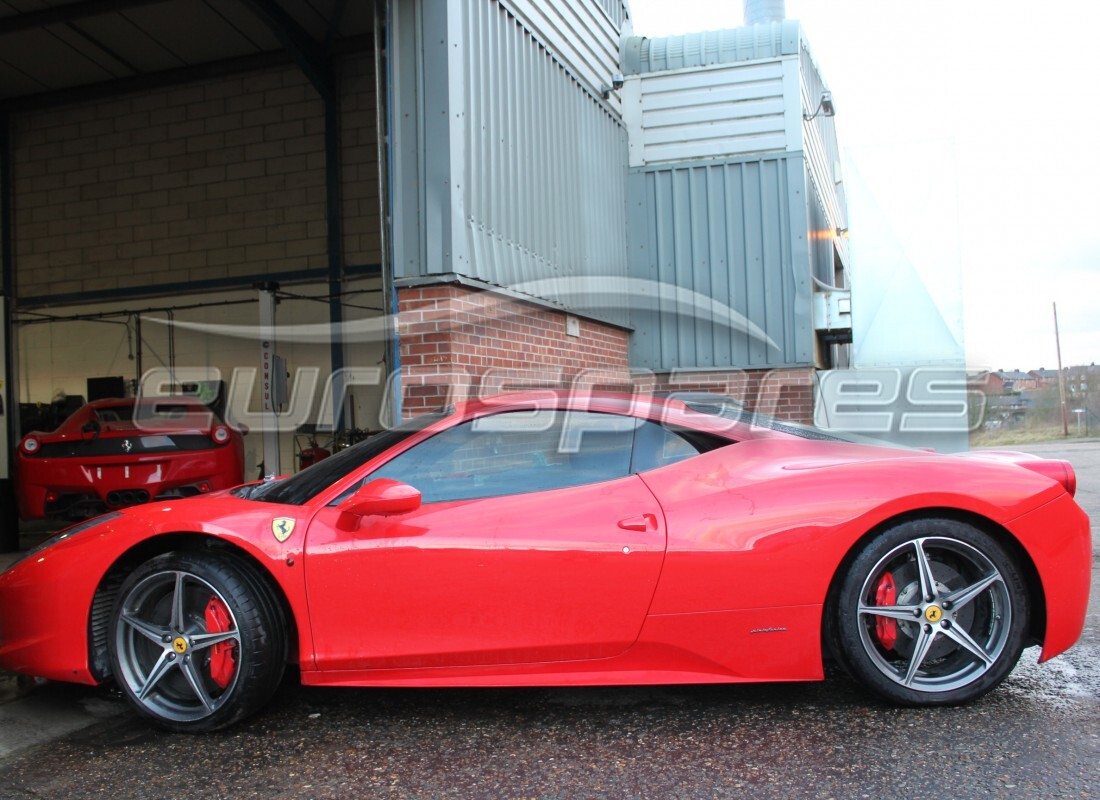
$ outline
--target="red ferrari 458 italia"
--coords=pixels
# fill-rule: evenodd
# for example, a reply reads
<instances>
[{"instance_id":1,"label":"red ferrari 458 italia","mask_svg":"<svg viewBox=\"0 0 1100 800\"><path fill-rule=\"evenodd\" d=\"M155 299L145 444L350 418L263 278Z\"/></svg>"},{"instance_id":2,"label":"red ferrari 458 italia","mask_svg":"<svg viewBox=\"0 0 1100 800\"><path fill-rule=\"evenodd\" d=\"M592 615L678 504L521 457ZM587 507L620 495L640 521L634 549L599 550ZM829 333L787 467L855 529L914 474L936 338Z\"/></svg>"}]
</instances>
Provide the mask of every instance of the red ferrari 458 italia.
<instances>
[{"instance_id":1,"label":"red ferrari 458 italia","mask_svg":"<svg viewBox=\"0 0 1100 800\"><path fill-rule=\"evenodd\" d=\"M1010 673L1025 646L1038 644L1044 661L1071 647L1083 630L1092 561L1089 520L1074 501L1075 475L1067 463L1014 454L944 455L854 442L813 428L754 418L720 398L580 398L532 393L477 402L382 433L292 476L207 495L135 506L75 525L26 555L0 577L0 666L17 672L91 685L113 679L136 709L169 730L202 731L227 726L265 704L291 661L305 684L331 686L540 686L817 680L833 657L871 691L901 705L936 705L969 702L994 688Z\"/></svg>"},{"instance_id":2,"label":"red ferrari 458 italia","mask_svg":"<svg viewBox=\"0 0 1100 800\"><path fill-rule=\"evenodd\" d=\"M78 521L115 509L151 501L173 499L230 488L243 482L243 445L241 432L223 423L209 408L198 401L184 398L162 398L137 400L109 399L93 401L81 407L51 433L33 432L21 439L16 458L16 485L20 515L24 520L44 518Z\"/></svg>"}]
</instances>

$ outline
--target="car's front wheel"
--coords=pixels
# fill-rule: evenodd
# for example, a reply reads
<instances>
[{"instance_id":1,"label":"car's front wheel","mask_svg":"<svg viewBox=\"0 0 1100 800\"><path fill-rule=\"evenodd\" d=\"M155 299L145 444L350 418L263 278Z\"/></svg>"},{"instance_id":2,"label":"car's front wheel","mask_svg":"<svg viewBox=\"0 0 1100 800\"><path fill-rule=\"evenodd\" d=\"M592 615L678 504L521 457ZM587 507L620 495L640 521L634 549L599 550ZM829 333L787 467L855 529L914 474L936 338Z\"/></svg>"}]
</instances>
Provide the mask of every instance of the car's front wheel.
<instances>
[{"instance_id":1,"label":"car's front wheel","mask_svg":"<svg viewBox=\"0 0 1100 800\"><path fill-rule=\"evenodd\" d=\"M987 533L960 521L944 519L912 520L890 528L869 542L851 564L844 577L832 613L839 658L851 674L876 693L894 702L909 705L945 705L969 702L993 689L1012 671L1022 651L1028 627L1029 608L1026 587L1016 564L1003 546Z\"/></svg>"},{"instance_id":2,"label":"car's front wheel","mask_svg":"<svg viewBox=\"0 0 1100 800\"><path fill-rule=\"evenodd\" d=\"M256 711L274 692L282 676L287 656L286 626L279 606L254 568L242 558L224 552L172 552L155 557L135 570L121 586L112 617L109 644L113 674L130 704L164 728L182 732L201 732L225 727Z\"/></svg>"}]
</instances>

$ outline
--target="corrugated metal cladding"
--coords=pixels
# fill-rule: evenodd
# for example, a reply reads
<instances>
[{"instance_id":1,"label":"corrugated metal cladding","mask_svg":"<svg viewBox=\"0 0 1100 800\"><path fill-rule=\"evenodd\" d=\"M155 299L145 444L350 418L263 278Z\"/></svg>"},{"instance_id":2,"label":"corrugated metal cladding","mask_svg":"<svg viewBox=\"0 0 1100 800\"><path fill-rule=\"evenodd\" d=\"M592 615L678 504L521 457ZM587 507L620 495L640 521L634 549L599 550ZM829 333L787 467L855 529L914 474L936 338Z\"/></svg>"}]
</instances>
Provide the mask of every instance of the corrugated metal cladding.
<instances>
[{"instance_id":1,"label":"corrugated metal cladding","mask_svg":"<svg viewBox=\"0 0 1100 800\"><path fill-rule=\"evenodd\" d=\"M621 30L623 24L628 16L629 16L626 3L621 0L598 0L600 6L608 16L617 29Z\"/></svg>"},{"instance_id":2,"label":"corrugated metal cladding","mask_svg":"<svg viewBox=\"0 0 1100 800\"><path fill-rule=\"evenodd\" d=\"M771 58L798 54L801 31L798 21L785 21L740 28L655 38L633 37L625 42L623 72L627 75Z\"/></svg>"},{"instance_id":3,"label":"corrugated metal cladding","mask_svg":"<svg viewBox=\"0 0 1100 800\"><path fill-rule=\"evenodd\" d=\"M634 299L630 320L636 331L631 340L631 364L659 371L695 367L766 367L814 363L808 260L805 179L800 155L775 155L747 159L631 170L628 182L631 277L639 280L647 295Z\"/></svg>"},{"instance_id":4,"label":"corrugated metal cladding","mask_svg":"<svg viewBox=\"0 0 1100 800\"><path fill-rule=\"evenodd\" d=\"M595 95L599 95L603 87L610 85L613 74L619 72L619 48L620 32L626 12L622 0L517 0L499 0L499 7L507 10L580 84ZM465 14L480 14L496 8L498 3L485 0L460 0ZM613 92L606 101L615 111L619 111L619 97Z\"/></svg>"},{"instance_id":5,"label":"corrugated metal cladding","mask_svg":"<svg viewBox=\"0 0 1100 800\"><path fill-rule=\"evenodd\" d=\"M568 278L625 278L626 270L625 180L627 143L625 129L608 108L582 89L575 78L521 25L503 3L467 2L462 10L467 59L464 71L466 106L464 129L466 167L462 189L463 213L467 224L469 265L464 271L471 277L504 286L550 278L567 279L561 291L571 293Z\"/></svg>"},{"instance_id":6,"label":"corrugated metal cladding","mask_svg":"<svg viewBox=\"0 0 1100 800\"><path fill-rule=\"evenodd\" d=\"M811 270L815 278L827 286L832 286L836 284L835 274L834 245L837 240L833 226L825 208L825 203L813 183L812 177L807 174L807 192L809 220L809 241Z\"/></svg>"},{"instance_id":7,"label":"corrugated metal cladding","mask_svg":"<svg viewBox=\"0 0 1100 800\"><path fill-rule=\"evenodd\" d=\"M624 89L624 115L630 130L630 162L632 166L697 158L709 158L787 149L790 123L784 91L785 64L779 60L765 61L670 72L649 73L640 78L631 78Z\"/></svg>"},{"instance_id":8,"label":"corrugated metal cladding","mask_svg":"<svg viewBox=\"0 0 1100 800\"><path fill-rule=\"evenodd\" d=\"M817 188L818 199L823 205L827 217L825 228L815 230L830 230L848 227L846 199L840 168L840 156L834 119L820 114L803 124L802 142L811 177ZM803 41L800 51L800 67L802 102L810 116L818 109L823 95L828 90L808 48ZM842 261L847 264L847 241L841 237L836 242Z\"/></svg>"},{"instance_id":9,"label":"corrugated metal cladding","mask_svg":"<svg viewBox=\"0 0 1100 800\"><path fill-rule=\"evenodd\" d=\"M775 151L803 151L830 224L827 229L847 228L846 203L840 172L840 159L833 117L814 115L827 89L801 31L799 22L786 21L736 29L654 39L630 38L625 42L625 71L631 75L623 91L624 115L630 134L630 165L634 166L673 161ZM837 241L842 260L847 261L847 242Z\"/></svg>"}]
</instances>

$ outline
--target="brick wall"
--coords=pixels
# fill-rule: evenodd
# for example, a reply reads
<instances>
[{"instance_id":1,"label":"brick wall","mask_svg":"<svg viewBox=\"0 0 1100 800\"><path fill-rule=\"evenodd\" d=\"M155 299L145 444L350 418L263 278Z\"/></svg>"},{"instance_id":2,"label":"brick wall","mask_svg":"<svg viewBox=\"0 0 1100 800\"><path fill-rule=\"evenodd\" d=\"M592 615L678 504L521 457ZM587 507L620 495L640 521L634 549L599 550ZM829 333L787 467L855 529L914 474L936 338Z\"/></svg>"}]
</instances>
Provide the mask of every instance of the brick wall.
<instances>
[{"instance_id":1,"label":"brick wall","mask_svg":"<svg viewBox=\"0 0 1100 800\"><path fill-rule=\"evenodd\" d=\"M659 374L631 370L627 359L629 332L610 325L577 317L578 337L567 333L567 313L459 285L437 285L399 290L399 331L403 408L407 416L422 413L467 398L526 388L585 388L618 391L694 391L725 394L740 400L747 408L785 419L810 423L813 419L814 372L811 367L765 370L693 371Z\"/></svg>"},{"instance_id":2,"label":"brick wall","mask_svg":"<svg viewBox=\"0 0 1100 800\"><path fill-rule=\"evenodd\" d=\"M466 397L493 394L510 388L567 388L580 380L598 388L621 389L630 385L627 357L627 330L577 317L578 336L567 333L567 313L456 284L400 289L398 326L404 411L411 416Z\"/></svg>"},{"instance_id":3,"label":"brick wall","mask_svg":"<svg viewBox=\"0 0 1100 800\"><path fill-rule=\"evenodd\" d=\"M718 371L699 371L687 370L655 376L657 391L703 392L727 395L741 402L748 410L758 412L781 419L805 423L813 423L815 394L815 369L808 367Z\"/></svg>"},{"instance_id":4,"label":"brick wall","mask_svg":"<svg viewBox=\"0 0 1100 800\"><path fill-rule=\"evenodd\" d=\"M323 107L316 93L298 69L289 66L15 116L13 120L14 235L17 293L21 297L106 290L326 267ZM379 263L374 70L369 54L342 61L345 227L345 263Z\"/></svg>"}]
</instances>

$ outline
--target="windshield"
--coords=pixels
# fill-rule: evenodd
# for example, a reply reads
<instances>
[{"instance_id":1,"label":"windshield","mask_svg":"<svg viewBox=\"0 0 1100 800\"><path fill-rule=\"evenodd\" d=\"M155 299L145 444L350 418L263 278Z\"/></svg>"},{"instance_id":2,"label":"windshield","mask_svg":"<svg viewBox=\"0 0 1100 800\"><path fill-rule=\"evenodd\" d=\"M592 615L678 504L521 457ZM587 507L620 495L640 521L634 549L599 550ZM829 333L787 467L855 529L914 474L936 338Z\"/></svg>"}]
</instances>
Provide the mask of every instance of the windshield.
<instances>
[{"instance_id":1,"label":"windshield","mask_svg":"<svg viewBox=\"0 0 1100 800\"><path fill-rule=\"evenodd\" d=\"M419 417L390 430L379 432L356 444L316 463L289 478L241 487L233 491L239 497L266 502L294 505L304 504L321 492L358 468L415 433L444 418L446 414L430 414Z\"/></svg>"}]
</instances>

